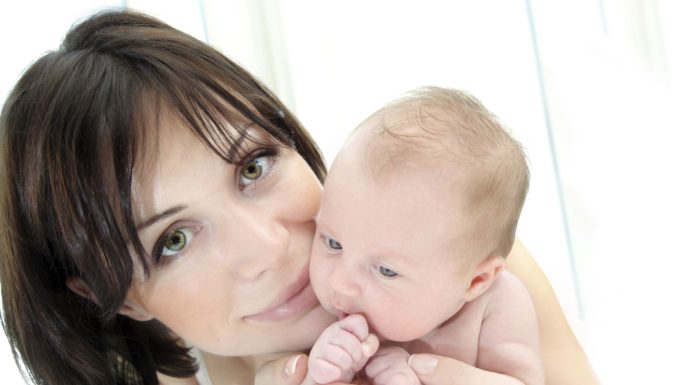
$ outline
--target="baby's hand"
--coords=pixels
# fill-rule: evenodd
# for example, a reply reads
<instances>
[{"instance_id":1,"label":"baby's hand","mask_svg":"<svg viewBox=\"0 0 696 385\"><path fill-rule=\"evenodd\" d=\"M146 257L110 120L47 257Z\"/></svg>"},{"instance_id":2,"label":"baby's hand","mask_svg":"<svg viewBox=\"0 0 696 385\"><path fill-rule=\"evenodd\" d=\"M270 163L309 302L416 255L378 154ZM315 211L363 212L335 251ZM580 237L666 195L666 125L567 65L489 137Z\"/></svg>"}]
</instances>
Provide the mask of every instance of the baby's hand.
<instances>
[{"instance_id":1,"label":"baby's hand","mask_svg":"<svg viewBox=\"0 0 696 385\"><path fill-rule=\"evenodd\" d=\"M362 315L353 314L331 325L323 332L315 343L309 355L308 368L308 377L317 383L322 384L334 382L350 382L357 371L359 371L376 351L379 344L377 337L370 333L365 319Z\"/></svg>"},{"instance_id":2,"label":"baby's hand","mask_svg":"<svg viewBox=\"0 0 696 385\"><path fill-rule=\"evenodd\" d=\"M394 346L389 346L379 350L367 365L365 371L367 376L371 381L373 385L421 385L420 381L408 364L410 354L402 348Z\"/></svg>"}]
</instances>

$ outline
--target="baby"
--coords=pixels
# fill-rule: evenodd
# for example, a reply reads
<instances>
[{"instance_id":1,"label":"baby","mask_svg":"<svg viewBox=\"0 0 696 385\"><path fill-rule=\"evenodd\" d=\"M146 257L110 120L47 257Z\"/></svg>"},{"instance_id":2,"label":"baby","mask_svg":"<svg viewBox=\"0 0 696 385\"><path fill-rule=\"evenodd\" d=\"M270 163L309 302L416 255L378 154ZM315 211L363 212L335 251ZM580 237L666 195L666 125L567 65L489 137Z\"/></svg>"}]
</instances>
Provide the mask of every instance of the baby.
<instances>
[{"instance_id":1,"label":"baby","mask_svg":"<svg viewBox=\"0 0 696 385\"><path fill-rule=\"evenodd\" d=\"M428 87L416 91L387 105L365 120L349 137L333 163L324 185L324 194L316 220L317 226L310 264L312 285L322 305L340 319L322 333L310 353L307 383L349 382L364 367L364 374L375 384L420 384L408 364L410 353L432 353L452 357L482 370L499 373L518 383L543 385L544 375L539 353L538 330L533 306L525 287L512 275L504 270L505 259L513 244L518 220L528 188L528 170L523 150L494 117L472 96L456 90Z\"/></svg>"}]
</instances>

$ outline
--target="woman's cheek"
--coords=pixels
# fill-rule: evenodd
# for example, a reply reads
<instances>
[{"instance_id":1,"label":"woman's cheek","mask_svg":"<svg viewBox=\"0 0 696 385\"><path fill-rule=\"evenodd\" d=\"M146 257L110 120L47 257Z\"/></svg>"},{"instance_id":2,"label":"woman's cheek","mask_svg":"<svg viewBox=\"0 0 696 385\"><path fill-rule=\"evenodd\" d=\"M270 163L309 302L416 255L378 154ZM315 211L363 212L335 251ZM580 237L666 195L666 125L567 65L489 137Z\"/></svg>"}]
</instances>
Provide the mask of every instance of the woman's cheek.
<instances>
[{"instance_id":1,"label":"woman's cheek","mask_svg":"<svg viewBox=\"0 0 696 385\"><path fill-rule=\"evenodd\" d=\"M298 219L313 220L319 209L322 192L322 186L318 179L309 166L299 154L294 154L294 165L290 171L290 177L285 179L291 184L286 186L285 193L293 195L287 197L287 201L296 215Z\"/></svg>"}]
</instances>

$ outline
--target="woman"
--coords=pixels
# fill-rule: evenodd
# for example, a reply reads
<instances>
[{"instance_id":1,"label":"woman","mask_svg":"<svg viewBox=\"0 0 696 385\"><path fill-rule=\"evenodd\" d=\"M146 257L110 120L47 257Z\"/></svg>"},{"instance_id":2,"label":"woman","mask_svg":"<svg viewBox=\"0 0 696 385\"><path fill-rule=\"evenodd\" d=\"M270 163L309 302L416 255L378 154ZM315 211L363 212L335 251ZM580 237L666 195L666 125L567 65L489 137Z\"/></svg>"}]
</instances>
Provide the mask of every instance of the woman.
<instances>
[{"instance_id":1,"label":"woman","mask_svg":"<svg viewBox=\"0 0 696 385\"><path fill-rule=\"evenodd\" d=\"M126 12L110 12L94 16L71 29L59 50L43 56L24 73L3 107L1 124L2 225L0 275L4 310L3 323L16 357L26 365L26 374L39 384L124 384L193 383L198 367L188 350L201 356L213 383L260 384L298 384L305 372L306 357L286 352L306 350L331 319L318 305L308 282L307 264L325 167L312 139L287 109L251 75L208 46L148 16ZM542 274L519 244L510 259L511 268L527 284L536 302L542 330L542 346L550 384L569 382L592 374ZM444 357L416 355L411 362L425 384L469 383L476 376L487 382L487 373L470 372L470 367Z\"/></svg>"}]
</instances>

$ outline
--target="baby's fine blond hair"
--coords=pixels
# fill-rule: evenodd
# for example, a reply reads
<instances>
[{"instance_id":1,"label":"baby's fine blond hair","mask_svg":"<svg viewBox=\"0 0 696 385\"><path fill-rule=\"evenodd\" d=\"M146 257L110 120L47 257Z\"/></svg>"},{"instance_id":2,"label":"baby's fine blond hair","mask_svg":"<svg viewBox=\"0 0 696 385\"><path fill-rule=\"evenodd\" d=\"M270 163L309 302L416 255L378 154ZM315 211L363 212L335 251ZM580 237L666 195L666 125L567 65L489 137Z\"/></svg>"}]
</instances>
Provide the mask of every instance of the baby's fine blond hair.
<instances>
[{"instance_id":1,"label":"baby's fine blond hair","mask_svg":"<svg viewBox=\"0 0 696 385\"><path fill-rule=\"evenodd\" d=\"M497 255L507 256L513 244L518 221L528 189L529 175L525 153L520 143L513 138L493 114L488 111L476 98L464 91L430 86L414 90L378 110L357 127L355 134L368 129L369 138L365 158L376 178L413 167L437 167L443 164L451 165L451 177L462 190L464 212L474 229L472 240L482 245L481 258Z\"/></svg>"}]
</instances>

